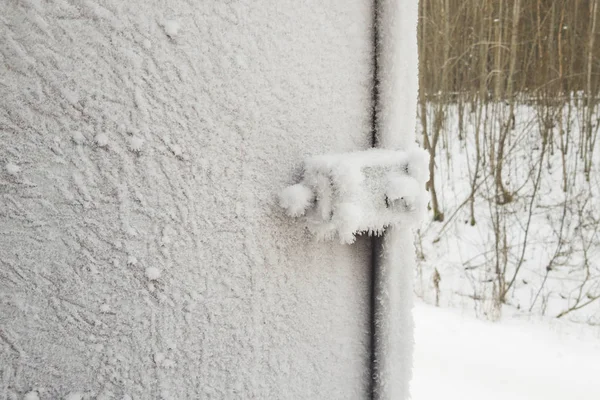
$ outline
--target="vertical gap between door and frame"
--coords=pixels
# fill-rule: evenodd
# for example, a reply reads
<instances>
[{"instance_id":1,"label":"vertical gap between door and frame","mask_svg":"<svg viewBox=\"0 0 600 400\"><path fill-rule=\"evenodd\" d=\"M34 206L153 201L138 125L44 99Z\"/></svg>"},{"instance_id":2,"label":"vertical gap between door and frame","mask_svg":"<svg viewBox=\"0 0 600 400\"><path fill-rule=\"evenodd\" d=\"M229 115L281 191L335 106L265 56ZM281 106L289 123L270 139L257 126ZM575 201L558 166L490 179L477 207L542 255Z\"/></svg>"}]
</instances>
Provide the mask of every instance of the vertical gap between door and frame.
<instances>
[{"instance_id":1,"label":"vertical gap between door and frame","mask_svg":"<svg viewBox=\"0 0 600 400\"><path fill-rule=\"evenodd\" d=\"M372 400L376 398L375 394L376 376L376 341L377 337L376 314L377 309L376 304L378 289L377 279L379 264L379 259L382 243L382 238L378 236L371 236L370 274L370 351L369 392L367 397ZM372 25L372 63L373 61L372 90L371 141L371 147L378 147L377 122L377 113L379 105L379 78L378 53L379 49L378 28L378 0L373 0Z\"/></svg>"}]
</instances>

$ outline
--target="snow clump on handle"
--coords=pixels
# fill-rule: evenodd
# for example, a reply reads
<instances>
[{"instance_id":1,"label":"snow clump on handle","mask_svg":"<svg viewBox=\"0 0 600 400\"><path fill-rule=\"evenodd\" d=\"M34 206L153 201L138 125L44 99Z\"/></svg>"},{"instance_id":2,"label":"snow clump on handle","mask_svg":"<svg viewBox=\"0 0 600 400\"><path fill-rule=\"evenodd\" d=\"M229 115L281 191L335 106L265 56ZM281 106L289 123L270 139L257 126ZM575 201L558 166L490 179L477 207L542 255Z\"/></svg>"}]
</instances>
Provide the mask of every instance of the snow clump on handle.
<instances>
[{"instance_id":1,"label":"snow clump on handle","mask_svg":"<svg viewBox=\"0 0 600 400\"><path fill-rule=\"evenodd\" d=\"M417 197L421 190L419 183L416 179L408 176L396 175L391 174L388 178L388 183L386 193L388 200L392 202L401 201L404 206L408 210L412 210Z\"/></svg>"},{"instance_id":2,"label":"snow clump on handle","mask_svg":"<svg viewBox=\"0 0 600 400\"><path fill-rule=\"evenodd\" d=\"M301 184L295 184L282 190L279 197L280 206L285 209L287 214L291 217L298 217L304 215L305 211L311 204L314 198L314 195L312 190L306 186Z\"/></svg>"},{"instance_id":3,"label":"snow clump on handle","mask_svg":"<svg viewBox=\"0 0 600 400\"><path fill-rule=\"evenodd\" d=\"M336 206L334 213L334 222L337 227L339 240L343 244L350 244L355 242L355 229L354 225L356 221L360 221L362 217L361 209L358 205L351 203L342 203Z\"/></svg>"}]
</instances>

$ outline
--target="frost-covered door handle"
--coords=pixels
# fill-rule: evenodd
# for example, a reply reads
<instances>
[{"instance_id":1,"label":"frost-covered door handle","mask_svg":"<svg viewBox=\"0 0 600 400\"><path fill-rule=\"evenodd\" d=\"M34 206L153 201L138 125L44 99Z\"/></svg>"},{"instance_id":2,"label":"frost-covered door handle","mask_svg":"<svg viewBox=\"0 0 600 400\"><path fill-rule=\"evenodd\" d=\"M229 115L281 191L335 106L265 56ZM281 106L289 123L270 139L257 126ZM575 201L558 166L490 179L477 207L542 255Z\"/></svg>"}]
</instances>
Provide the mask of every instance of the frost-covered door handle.
<instances>
[{"instance_id":1,"label":"frost-covered door handle","mask_svg":"<svg viewBox=\"0 0 600 400\"><path fill-rule=\"evenodd\" d=\"M421 220L426 208L425 184L427 177L427 167L428 153L418 148L407 151L401 151L374 149L358 152L313 156L304 161L304 176L301 182L287 187L279 194L279 203L290 217L302 217L310 231L320 239L332 239L336 237L343 243L353 243L356 235L361 233L374 234L381 234L387 226L399 224L413 224Z\"/></svg>"}]
</instances>

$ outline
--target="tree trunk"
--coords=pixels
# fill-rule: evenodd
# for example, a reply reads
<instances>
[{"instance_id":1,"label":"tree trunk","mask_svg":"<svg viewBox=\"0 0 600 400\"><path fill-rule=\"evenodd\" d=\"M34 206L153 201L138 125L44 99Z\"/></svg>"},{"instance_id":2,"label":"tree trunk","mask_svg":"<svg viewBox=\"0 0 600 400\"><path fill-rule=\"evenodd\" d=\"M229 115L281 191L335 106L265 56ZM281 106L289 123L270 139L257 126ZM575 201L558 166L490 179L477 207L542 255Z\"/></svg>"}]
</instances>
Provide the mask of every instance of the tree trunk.
<instances>
[{"instance_id":1,"label":"tree trunk","mask_svg":"<svg viewBox=\"0 0 600 400\"><path fill-rule=\"evenodd\" d=\"M506 141L509 133L514 125L514 105L515 101L513 97L513 91L514 87L513 78L515 71L516 60L518 41L518 26L520 14L520 0L514 0L513 7L510 53L510 61L507 79L507 85L506 98L509 103L508 117L504 119L500 135L498 146L495 176L495 181L498 191L498 200L499 204L504 204L512 201L512 194L505 188L502 175L504 162Z\"/></svg>"}]
</instances>

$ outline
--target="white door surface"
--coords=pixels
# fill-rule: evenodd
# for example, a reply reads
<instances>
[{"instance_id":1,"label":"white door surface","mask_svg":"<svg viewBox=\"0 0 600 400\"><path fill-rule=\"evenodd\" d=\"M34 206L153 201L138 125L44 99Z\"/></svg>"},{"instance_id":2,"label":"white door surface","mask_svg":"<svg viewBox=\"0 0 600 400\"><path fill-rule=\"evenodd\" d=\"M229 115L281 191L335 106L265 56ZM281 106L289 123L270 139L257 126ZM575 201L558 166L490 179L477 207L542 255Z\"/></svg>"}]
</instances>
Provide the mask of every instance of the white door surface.
<instances>
[{"instance_id":1,"label":"white door surface","mask_svg":"<svg viewBox=\"0 0 600 400\"><path fill-rule=\"evenodd\" d=\"M316 243L300 224L285 216L277 203L277 191L299 179L301 162L308 155L371 148L372 98L372 0L155 1L151 0L5 0L0 3L0 393L0 399L22 398L26 394L42 399L72 398L141 399L355 399L367 397L370 378L370 240L362 237L354 244Z\"/></svg>"}]
</instances>

